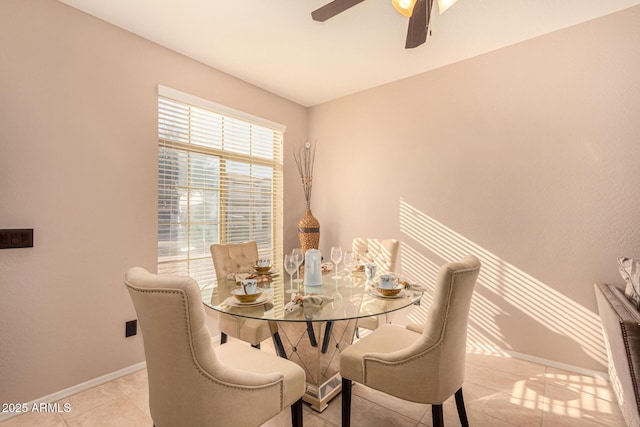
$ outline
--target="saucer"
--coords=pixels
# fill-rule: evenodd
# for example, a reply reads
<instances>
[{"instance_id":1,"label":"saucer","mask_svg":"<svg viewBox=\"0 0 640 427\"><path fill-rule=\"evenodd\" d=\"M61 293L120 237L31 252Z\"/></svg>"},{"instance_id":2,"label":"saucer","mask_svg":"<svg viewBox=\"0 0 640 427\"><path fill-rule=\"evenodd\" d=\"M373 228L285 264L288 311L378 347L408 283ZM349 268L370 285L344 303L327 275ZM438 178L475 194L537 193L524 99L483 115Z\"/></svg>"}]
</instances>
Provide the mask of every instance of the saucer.
<instances>
[{"instance_id":1,"label":"saucer","mask_svg":"<svg viewBox=\"0 0 640 427\"><path fill-rule=\"evenodd\" d=\"M267 295L260 295L255 301L251 302L242 302L237 299L233 297L229 297L224 301L227 305L237 307L251 307L261 305L269 301Z\"/></svg>"},{"instance_id":2,"label":"saucer","mask_svg":"<svg viewBox=\"0 0 640 427\"><path fill-rule=\"evenodd\" d=\"M233 297L230 297L225 300L224 299L224 303L232 307L254 307L265 304L265 303L269 302L269 297L263 294L258 297L258 299L253 302L241 302L237 299Z\"/></svg>"}]
</instances>

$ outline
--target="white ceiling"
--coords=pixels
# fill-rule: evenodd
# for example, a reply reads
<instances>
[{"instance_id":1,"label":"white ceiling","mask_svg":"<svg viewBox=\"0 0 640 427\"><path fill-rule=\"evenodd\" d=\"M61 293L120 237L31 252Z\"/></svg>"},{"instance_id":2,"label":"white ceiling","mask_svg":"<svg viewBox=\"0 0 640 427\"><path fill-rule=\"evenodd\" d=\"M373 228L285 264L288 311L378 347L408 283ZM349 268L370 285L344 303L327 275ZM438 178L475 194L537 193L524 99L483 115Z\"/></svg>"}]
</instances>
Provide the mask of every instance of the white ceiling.
<instances>
[{"instance_id":1,"label":"white ceiling","mask_svg":"<svg viewBox=\"0 0 640 427\"><path fill-rule=\"evenodd\" d=\"M640 0L460 0L440 16L436 7L432 16L432 34L423 45L411 50L404 49L408 19L395 11L390 0L367 0L323 23L312 21L310 13L330 0L58 0L201 62L305 106L316 105L342 96L420 73L639 4Z\"/></svg>"}]
</instances>

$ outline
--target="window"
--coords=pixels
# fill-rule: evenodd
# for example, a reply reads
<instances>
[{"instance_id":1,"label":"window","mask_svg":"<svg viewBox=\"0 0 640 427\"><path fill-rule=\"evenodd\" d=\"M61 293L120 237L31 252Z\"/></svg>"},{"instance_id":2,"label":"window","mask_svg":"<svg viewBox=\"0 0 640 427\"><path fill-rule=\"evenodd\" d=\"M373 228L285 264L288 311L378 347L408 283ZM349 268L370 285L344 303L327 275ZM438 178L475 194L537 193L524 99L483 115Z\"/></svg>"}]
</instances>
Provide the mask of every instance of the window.
<instances>
[{"instance_id":1,"label":"window","mask_svg":"<svg viewBox=\"0 0 640 427\"><path fill-rule=\"evenodd\" d=\"M253 240L257 242L260 257L269 258L277 262L282 251L282 148L284 126L261 119L160 85L158 101L158 133L159 137L158 176L158 274L190 275L203 285L216 278L209 248L212 243L233 243Z\"/></svg>"}]
</instances>

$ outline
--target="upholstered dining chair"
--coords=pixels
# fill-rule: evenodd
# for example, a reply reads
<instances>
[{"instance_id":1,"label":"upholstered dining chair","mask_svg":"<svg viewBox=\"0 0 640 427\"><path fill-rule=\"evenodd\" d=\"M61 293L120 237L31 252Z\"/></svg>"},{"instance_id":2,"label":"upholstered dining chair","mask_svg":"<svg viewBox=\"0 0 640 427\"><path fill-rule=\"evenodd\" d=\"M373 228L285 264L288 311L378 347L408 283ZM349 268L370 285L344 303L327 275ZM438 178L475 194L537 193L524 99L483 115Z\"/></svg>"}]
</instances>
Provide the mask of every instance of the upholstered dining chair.
<instances>
[{"instance_id":1,"label":"upholstered dining chair","mask_svg":"<svg viewBox=\"0 0 640 427\"><path fill-rule=\"evenodd\" d=\"M465 372L466 342L470 303L480 269L480 261L474 256L468 255L459 262L448 263L441 267L435 286L433 299L425 325L410 325L405 328L394 324L385 324L344 350L340 358L340 373L342 377L342 427L350 426L352 381L354 381L405 400L432 405L433 427L443 426L442 403L454 394L461 425L468 426L462 391Z\"/></svg>"},{"instance_id":2,"label":"upholstered dining chair","mask_svg":"<svg viewBox=\"0 0 640 427\"><path fill-rule=\"evenodd\" d=\"M187 277L155 275L137 266L126 271L125 282L136 310L142 331L149 387L149 406L154 425L160 427L258 426L291 405L292 426L302 426L302 396L305 390L305 371L293 362L239 343L231 343L213 348L210 334L204 322L205 314L198 284L194 279Z\"/></svg>"},{"instance_id":3,"label":"upholstered dining chair","mask_svg":"<svg viewBox=\"0 0 640 427\"><path fill-rule=\"evenodd\" d=\"M260 342L272 337L277 354L286 357L279 333L277 323L260 320L236 317L218 312L219 327L221 334L221 344L226 343L228 335L249 343L256 348L260 348ZM210 250L218 282L227 280L228 276L240 272L254 272L253 267L259 258L257 245L254 240L242 243L222 244L211 244Z\"/></svg>"},{"instance_id":4,"label":"upholstered dining chair","mask_svg":"<svg viewBox=\"0 0 640 427\"><path fill-rule=\"evenodd\" d=\"M374 263L379 271L394 273L396 269L399 247L399 242L393 239L354 238L352 242L352 251L358 254L362 262L369 263Z\"/></svg>"},{"instance_id":5,"label":"upholstered dining chair","mask_svg":"<svg viewBox=\"0 0 640 427\"><path fill-rule=\"evenodd\" d=\"M388 273L395 273L400 243L394 239L355 238L352 242L352 251L359 255L361 262L375 264L378 271ZM359 337L358 327L373 330L382 324L389 322L389 315L386 314L381 317L377 316L372 316L359 319L356 330L356 336Z\"/></svg>"}]
</instances>

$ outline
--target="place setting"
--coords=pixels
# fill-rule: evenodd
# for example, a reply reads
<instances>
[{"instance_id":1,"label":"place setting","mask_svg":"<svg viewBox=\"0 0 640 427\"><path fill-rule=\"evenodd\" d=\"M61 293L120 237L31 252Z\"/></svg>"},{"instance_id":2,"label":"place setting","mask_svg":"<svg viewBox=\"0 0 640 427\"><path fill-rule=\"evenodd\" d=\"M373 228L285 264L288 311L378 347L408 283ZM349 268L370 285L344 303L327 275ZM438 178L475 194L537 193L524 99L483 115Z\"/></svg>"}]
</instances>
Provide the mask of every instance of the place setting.
<instances>
[{"instance_id":1,"label":"place setting","mask_svg":"<svg viewBox=\"0 0 640 427\"><path fill-rule=\"evenodd\" d=\"M392 274L380 274L376 280L374 279L369 281L370 285L367 289L367 292L371 295L375 297L387 299L394 299L406 297L406 290L409 286L408 282L402 281L396 276ZM368 277L375 278L375 273L371 271L371 267L367 268L368 264L365 268Z\"/></svg>"},{"instance_id":2,"label":"place setting","mask_svg":"<svg viewBox=\"0 0 640 427\"><path fill-rule=\"evenodd\" d=\"M255 269L255 274L262 275L266 275L273 276L277 275L278 271L272 264L270 259L266 258L262 258L257 260L253 267L254 271Z\"/></svg>"},{"instance_id":3,"label":"place setting","mask_svg":"<svg viewBox=\"0 0 640 427\"><path fill-rule=\"evenodd\" d=\"M263 288L258 286L258 281L254 278L252 279L244 279L240 282L240 286L231 291L231 297L229 297L224 301L227 305L237 307L244 307L257 306L269 302L269 298L265 293Z\"/></svg>"},{"instance_id":4,"label":"place setting","mask_svg":"<svg viewBox=\"0 0 640 427\"><path fill-rule=\"evenodd\" d=\"M256 263L251 267L254 271L250 272L241 272L233 273L232 277L238 285L244 280L253 279L264 286L269 287L272 281L279 276L279 271L271 263L270 259L266 258L264 259L258 259Z\"/></svg>"}]
</instances>

